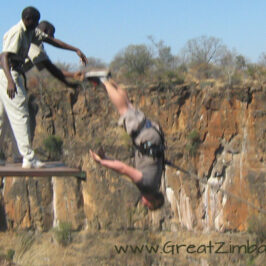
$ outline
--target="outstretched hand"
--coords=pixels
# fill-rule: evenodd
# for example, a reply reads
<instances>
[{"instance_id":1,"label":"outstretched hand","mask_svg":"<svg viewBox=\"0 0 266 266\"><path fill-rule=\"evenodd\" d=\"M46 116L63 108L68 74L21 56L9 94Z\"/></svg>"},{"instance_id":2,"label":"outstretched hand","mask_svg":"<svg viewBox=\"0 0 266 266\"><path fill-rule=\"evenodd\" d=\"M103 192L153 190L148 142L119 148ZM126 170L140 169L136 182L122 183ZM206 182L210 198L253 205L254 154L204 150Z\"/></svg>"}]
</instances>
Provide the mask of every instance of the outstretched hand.
<instances>
[{"instance_id":1,"label":"outstretched hand","mask_svg":"<svg viewBox=\"0 0 266 266\"><path fill-rule=\"evenodd\" d=\"M85 65L89 63L88 62L87 57L81 52L82 51L78 49L77 52L77 53L81 60L84 66L87 66Z\"/></svg>"},{"instance_id":2,"label":"outstretched hand","mask_svg":"<svg viewBox=\"0 0 266 266\"><path fill-rule=\"evenodd\" d=\"M76 71L78 72L74 72L74 79L81 81L85 80L84 79L84 72L80 71Z\"/></svg>"},{"instance_id":3,"label":"outstretched hand","mask_svg":"<svg viewBox=\"0 0 266 266\"><path fill-rule=\"evenodd\" d=\"M91 150L90 149L90 153L92 157L95 162L100 163L102 159L101 158L100 156Z\"/></svg>"}]
</instances>

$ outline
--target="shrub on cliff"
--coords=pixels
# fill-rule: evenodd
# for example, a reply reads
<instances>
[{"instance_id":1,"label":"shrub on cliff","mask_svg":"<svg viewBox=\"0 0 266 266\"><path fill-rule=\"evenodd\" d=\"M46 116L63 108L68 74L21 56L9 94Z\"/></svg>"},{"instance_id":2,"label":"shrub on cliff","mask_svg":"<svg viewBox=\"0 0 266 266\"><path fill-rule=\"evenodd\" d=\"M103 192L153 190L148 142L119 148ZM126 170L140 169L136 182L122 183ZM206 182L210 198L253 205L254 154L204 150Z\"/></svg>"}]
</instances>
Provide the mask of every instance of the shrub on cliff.
<instances>
[{"instance_id":1,"label":"shrub on cliff","mask_svg":"<svg viewBox=\"0 0 266 266\"><path fill-rule=\"evenodd\" d=\"M55 237L58 243L62 245L62 246L66 246L72 242L72 224L68 222L60 222L58 226L54 229Z\"/></svg>"},{"instance_id":2,"label":"shrub on cliff","mask_svg":"<svg viewBox=\"0 0 266 266\"><path fill-rule=\"evenodd\" d=\"M192 130L188 136L189 143L186 146L186 147L188 151L189 155L194 156L196 156L200 143L200 136L197 130L193 130L193 132Z\"/></svg>"},{"instance_id":3,"label":"shrub on cliff","mask_svg":"<svg viewBox=\"0 0 266 266\"><path fill-rule=\"evenodd\" d=\"M0 160L6 160L6 158L4 153L1 149L0 151Z\"/></svg>"},{"instance_id":4,"label":"shrub on cliff","mask_svg":"<svg viewBox=\"0 0 266 266\"><path fill-rule=\"evenodd\" d=\"M61 138L58 136L52 135L48 137L43 141L44 147L48 154L48 158L51 160L59 160L62 154L62 148L63 142Z\"/></svg>"},{"instance_id":5,"label":"shrub on cliff","mask_svg":"<svg viewBox=\"0 0 266 266\"><path fill-rule=\"evenodd\" d=\"M127 80L136 82L135 81L143 79L143 78L153 64L153 60L152 53L149 48L149 47L143 44L139 45L130 45L124 49L124 50L117 54L110 66L112 70L116 73L119 72L123 73Z\"/></svg>"},{"instance_id":6,"label":"shrub on cliff","mask_svg":"<svg viewBox=\"0 0 266 266\"><path fill-rule=\"evenodd\" d=\"M15 254L15 250L11 249L10 248L7 252L6 256L6 260L11 261L13 260Z\"/></svg>"}]
</instances>

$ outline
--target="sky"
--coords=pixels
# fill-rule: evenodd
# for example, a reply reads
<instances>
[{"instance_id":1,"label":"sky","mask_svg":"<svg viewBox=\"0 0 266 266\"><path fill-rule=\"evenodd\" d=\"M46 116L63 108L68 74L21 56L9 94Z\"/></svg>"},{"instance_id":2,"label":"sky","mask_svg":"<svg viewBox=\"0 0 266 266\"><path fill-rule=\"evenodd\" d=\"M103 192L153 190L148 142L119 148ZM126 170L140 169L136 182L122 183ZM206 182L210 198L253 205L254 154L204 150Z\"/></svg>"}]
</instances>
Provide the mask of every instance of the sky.
<instances>
[{"instance_id":1,"label":"sky","mask_svg":"<svg viewBox=\"0 0 266 266\"><path fill-rule=\"evenodd\" d=\"M110 63L118 53L130 45L146 44L152 45L147 36L153 36L155 41L163 41L165 45L170 46L173 55L178 55L188 40L202 36L219 38L230 49L234 49L252 62L257 62L261 54L266 52L266 0L163 0L70 0L66 1L60 0L14 0L10 1L1 1L0 18L0 34L2 39L4 33L21 19L21 11L28 6L34 6L41 12L41 20L47 20L56 26L55 37L80 49L89 57L99 58L106 63ZM54 62L66 63L72 65L79 65L79 59L75 53L56 48L46 44L45 48L50 58ZM2 41L1 39L0 49L2 49Z\"/></svg>"}]
</instances>

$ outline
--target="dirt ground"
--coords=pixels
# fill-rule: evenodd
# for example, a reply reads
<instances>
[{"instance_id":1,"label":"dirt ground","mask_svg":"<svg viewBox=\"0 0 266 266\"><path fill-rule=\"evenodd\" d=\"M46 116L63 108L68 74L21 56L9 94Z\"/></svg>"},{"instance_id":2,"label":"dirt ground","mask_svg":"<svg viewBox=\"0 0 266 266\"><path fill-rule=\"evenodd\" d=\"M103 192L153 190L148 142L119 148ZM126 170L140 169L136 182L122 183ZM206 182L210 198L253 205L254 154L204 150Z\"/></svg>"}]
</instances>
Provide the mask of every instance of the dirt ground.
<instances>
[{"instance_id":1,"label":"dirt ground","mask_svg":"<svg viewBox=\"0 0 266 266\"><path fill-rule=\"evenodd\" d=\"M262 265L266 261L265 250L266 248L265 243L259 243L256 237L250 234L228 233L223 234L213 233L195 233L184 231L175 233L171 232L127 231L101 232L90 232L84 231L72 233L71 243L66 246L58 243L54 231L44 233L28 232L16 232L0 233L0 265L25 265L29 266L60 265L74 266L79 265L187 265ZM137 245L140 250L135 250ZM11 253L15 253L11 259ZM241 250L238 246L242 246ZM121 248L123 245L124 251Z\"/></svg>"}]
</instances>

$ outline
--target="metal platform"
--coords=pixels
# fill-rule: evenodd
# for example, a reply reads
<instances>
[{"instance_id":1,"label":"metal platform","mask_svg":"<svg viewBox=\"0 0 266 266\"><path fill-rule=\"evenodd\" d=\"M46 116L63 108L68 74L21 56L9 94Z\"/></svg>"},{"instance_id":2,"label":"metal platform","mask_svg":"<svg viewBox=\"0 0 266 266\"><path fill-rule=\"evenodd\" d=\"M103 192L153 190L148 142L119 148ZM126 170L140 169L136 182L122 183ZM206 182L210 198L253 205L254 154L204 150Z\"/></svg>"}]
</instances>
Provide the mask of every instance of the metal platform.
<instances>
[{"instance_id":1,"label":"metal platform","mask_svg":"<svg viewBox=\"0 0 266 266\"><path fill-rule=\"evenodd\" d=\"M71 168L65 165L64 163L60 162L45 162L46 164L45 168L33 169L35 168L29 169L25 169L21 167L21 163L15 164L8 164L8 163L4 166L0 166L0 177L52 177L50 176L56 177L60 177L73 176L83 180L86 180L86 172L79 170L81 169L75 168Z\"/></svg>"}]
</instances>

